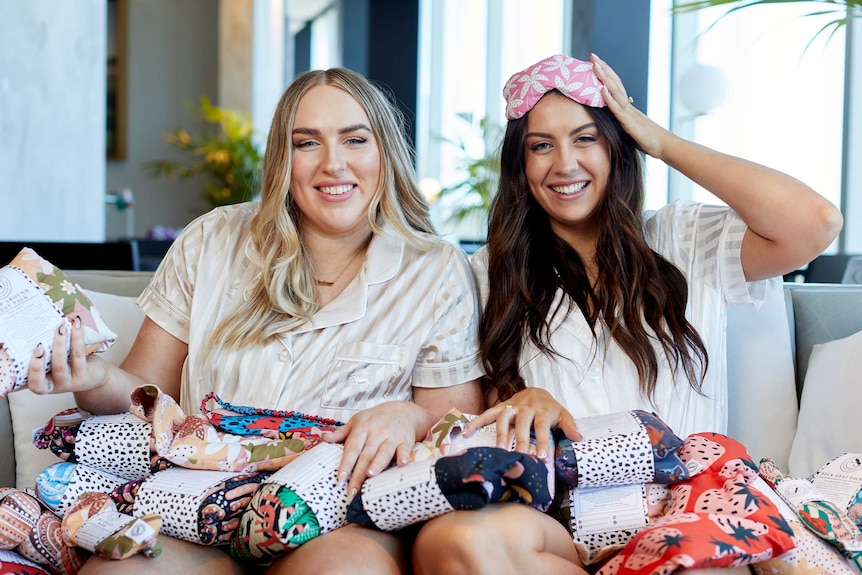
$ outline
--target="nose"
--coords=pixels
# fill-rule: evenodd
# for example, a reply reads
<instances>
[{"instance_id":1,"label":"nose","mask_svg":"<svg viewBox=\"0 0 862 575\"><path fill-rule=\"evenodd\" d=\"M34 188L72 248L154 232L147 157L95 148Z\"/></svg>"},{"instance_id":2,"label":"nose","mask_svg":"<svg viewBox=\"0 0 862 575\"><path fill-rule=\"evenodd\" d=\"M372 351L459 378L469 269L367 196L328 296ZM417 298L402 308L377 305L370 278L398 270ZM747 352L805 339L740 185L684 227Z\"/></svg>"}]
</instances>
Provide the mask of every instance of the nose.
<instances>
[{"instance_id":1,"label":"nose","mask_svg":"<svg viewBox=\"0 0 862 575\"><path fill-rule=\"evenodd\" d=\"M568 175L577 171L579 167L578 157L576 151L568 147L558 147L554 164L554 171L559 175Z\"/></svg>"},{"instance_id":2,"label":"nose","mask_svg":"<svg viewBox=\"0 0 862 575\"><path fill-rule=\"evenodd\" d=\"M326 157L324 162L323 169L326 173L334 175L338 174L344 170L346 163L343 155L337 146L329 146L327 150Z\"/></svg>"}]
</instances>

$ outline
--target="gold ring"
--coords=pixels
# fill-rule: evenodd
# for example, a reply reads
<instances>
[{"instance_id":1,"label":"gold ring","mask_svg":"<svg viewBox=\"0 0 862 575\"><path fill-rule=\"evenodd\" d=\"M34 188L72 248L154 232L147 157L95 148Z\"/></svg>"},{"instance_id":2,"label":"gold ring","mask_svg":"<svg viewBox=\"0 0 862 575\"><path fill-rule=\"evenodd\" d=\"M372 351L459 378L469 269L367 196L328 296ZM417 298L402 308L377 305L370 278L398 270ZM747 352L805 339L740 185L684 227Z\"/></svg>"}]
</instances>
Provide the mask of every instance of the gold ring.
<instances>
[{"instance_id":1,"label":"gold ring","mask_svg":"<svg viewBox=\"0 0 862 575\"><path fill-rule=\"evenodd\" d=\"M506 404L506 410L507 412L516 413L516 410L514 406L510 404Z\"/></svg>"},{"instance_id":2,"label":"gold ring","mask_svg":"<svg viewBox=\"0 0 862 575\"><path fill-rule=\"evenodd\" d=\"M623 109L626 109L629 105L633 103L634 100L633 97L628 97L627 103L623 106Z\"/></svg>"}]
</instances>

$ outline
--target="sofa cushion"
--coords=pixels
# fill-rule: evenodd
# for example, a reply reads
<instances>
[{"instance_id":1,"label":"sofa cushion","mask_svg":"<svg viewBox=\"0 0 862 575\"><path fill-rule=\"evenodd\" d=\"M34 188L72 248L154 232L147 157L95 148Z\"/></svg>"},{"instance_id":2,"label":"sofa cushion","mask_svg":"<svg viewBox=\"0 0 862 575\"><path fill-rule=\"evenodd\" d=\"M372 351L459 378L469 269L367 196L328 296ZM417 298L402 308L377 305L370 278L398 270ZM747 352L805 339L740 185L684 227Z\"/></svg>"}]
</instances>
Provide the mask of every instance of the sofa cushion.
<instances>
[{"instance_id":1,"label":"sofa cushion","mask_svg":"<svg viewBox=\"0 0 862 575\"><path fill-rule=\"evenodd\" d=\"M32 443L32 431L46 424L58 411L75 406L74 395L69 393L39 396L26 389L9 394L8 399L11 412L16 462L16 485L19 489L30 488L34 486L36 476L49 465L56 463L60 460L49 450L38 450ZM136 336L144 316L135 303L135 298L92 291L86 292L95 306L97 306L106 322L112 327L118 336L113 346L101 354L102 358L111 363L117 365L124 359Z\"/></svg>"},{"instance_id":2,"label":"sofa cushion","mask_svg":"<svg viewBox=\"0 0 862 575\"><path fill-rule=\"evenodd\" d=\"M859 390L862 385L862 330L847 337L813 346L810 356L802 394L798 424L789 459L789 474L798 477L806 477L843 452L859 452L859 439L862 435L862 421L859 417L858 400Z\"/></svg>"},{"instance_id":3,"label":"sofa cushion","mask_svg":"<svg viewBox=\"0 0 862 575\"><path fill-rule=\"evenodd\" d=\"M783 285L779 277L767 281L766 296L760 308L749 305L729 306L728 311L727 345L728 409L729 417L727 434L743 444L757 462L761 457L769 457L785 469L795 429L797 414L797 400L792 351L789 345L790 331Z\"/></svg>"},{"instance_id":4,"label":"sofa cushion","mask_svg":"<svg viewBox=\"0 0 862 575\"><path fill-rule=\"evenodd\" d=\"M802 386L805 382L811 353L814 345L846 337L862 329L862 285L807 286L802 284L798 286L792 286L791 291L796 328L795 333L796 342L797 385ZM802 389L798 391L801 398Z\"/></svg>"}]
</instances>

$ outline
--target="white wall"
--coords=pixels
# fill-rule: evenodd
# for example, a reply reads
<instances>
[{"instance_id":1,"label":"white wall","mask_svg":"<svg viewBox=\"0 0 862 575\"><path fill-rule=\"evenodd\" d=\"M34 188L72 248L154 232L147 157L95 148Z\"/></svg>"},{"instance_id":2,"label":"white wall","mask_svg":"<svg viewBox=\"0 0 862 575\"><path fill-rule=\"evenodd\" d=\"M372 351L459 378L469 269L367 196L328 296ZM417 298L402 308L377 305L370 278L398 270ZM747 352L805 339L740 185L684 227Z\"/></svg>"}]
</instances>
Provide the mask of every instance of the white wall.
<instances>
[{"instance_id":1,"label":"white wall","mask_svg":"<svg viewBox=\"0 0 862 575\"><path fill-rule=\"evenodd\" d=\"M218 51L218 3L210 0L127 0L128 114L126 159L107 162L106 185L109 192L128 187L133 190L135 197L135 237L143 237L148 229L156 225L180 227L210 208L203 198L201 180L152 179L145 173L144 164L159 159L186 161L188 157L164 142L164 135L178 127L194 128L194 111L200 96L205 94L217 105ZM106 206L107 216L106 237L110 239L125 236L125 214L117 211L113 206Z\"/></svg>"},{"instance_id":2,"label":"white wall","mask_svg":"<svg viewBox=\"0 0 862 575\"><path fill-rule=\"evenodd\" d=\"M52 0L0 0L0 238L53 241L100 241L104 238L106 21L107 7L105 0L72 0L60 2Z\"/></svg>"}]
</instances>

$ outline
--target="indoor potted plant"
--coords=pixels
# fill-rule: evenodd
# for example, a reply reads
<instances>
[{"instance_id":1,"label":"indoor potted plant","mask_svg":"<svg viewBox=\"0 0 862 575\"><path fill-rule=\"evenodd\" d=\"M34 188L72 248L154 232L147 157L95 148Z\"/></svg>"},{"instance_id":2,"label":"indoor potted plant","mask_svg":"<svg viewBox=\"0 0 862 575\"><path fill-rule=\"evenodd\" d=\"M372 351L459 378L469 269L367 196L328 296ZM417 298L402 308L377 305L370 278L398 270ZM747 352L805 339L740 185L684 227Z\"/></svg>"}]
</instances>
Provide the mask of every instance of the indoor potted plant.
<instances>
[{"instance_id":1,"label":"indoor potted plant","mask_svg":"<svg viewBox=\"0 0 862 575\"><path fill-rule=\"evenodd\" d=\"M191 161L187 163L159 160L148 163L146 167L149 175L156 177L160 176L186 178L201 174L207 176L203 194L213 207L250 200L258 194L263 155L254 139L254 132L251 120L241 113L216 106L205 96L201 96L198 114L205 125L201 131L193 134L181 128L167 134L164 140L175 147L189 153Z\"/></svg>"}]
</instances>

